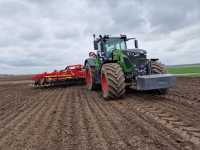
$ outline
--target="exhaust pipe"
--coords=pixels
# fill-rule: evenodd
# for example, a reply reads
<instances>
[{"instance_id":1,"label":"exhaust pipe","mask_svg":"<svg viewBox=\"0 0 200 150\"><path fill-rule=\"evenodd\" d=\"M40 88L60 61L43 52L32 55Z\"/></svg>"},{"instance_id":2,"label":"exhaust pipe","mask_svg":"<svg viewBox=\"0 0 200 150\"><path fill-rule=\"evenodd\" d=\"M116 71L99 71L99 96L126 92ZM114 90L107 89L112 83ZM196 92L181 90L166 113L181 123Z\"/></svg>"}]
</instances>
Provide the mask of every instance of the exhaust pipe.
<instances>
[{"instance_id":1,"label":"exhaust pipe","mask_svg":"<svg viewBox=\"0 0 200 150\"><path fill-rule=\"evenodd\" d=\"M138 40L135 40L135 48L138 48Z\"/></svg>"}]
</instances>

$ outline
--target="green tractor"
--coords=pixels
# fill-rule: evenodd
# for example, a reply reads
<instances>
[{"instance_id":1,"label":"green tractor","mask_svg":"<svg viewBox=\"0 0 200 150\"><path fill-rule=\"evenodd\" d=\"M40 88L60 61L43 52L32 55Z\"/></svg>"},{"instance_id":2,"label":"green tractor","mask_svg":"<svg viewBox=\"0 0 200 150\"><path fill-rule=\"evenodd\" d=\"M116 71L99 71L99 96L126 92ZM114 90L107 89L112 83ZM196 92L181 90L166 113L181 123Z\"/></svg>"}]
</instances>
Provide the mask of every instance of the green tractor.
<instances>
[{"instance_id":1,"label":"green tractor","mask_svg":"<svg viewBox=\"0 0 200 150\"><path fill-rule=\"evenodd\" d=\"M111 37L107 35L103 36L100 35L97 39L94 34L94 48L97 52L96 53L92 52L89 53L89 58L85 60L84 66L86 70L86 85L89 90L95 90L100 85L102 90L102 94L105 99L114 99L122 97L125 93L126 86L140 91L155 90L162 94L166 93L169 88L175 86L176 77L170 74L168 74L164 66L160 63L159 63L158 59L147 59L147 54L146 50L140 49L138 47L138 41L134 38L127 38L126 35L121 35L118 37ZM134 41L135 48L131 49L127 49L127 42L131 40L135 40Z\"/></svg>"}]
</instances>

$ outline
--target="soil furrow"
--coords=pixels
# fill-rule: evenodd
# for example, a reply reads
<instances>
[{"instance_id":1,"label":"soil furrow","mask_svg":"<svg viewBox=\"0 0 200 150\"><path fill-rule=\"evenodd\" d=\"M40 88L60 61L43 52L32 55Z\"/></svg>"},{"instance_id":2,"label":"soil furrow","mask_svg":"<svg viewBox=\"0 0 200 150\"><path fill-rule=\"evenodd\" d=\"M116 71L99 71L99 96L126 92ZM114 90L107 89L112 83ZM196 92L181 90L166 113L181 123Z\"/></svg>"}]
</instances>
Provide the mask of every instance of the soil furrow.
<instances>
[{"instance_id":1,"label":"soil furrow","mask_svg":"<svg viewBox=\"0 0 200 150\"><path fill-rule=\"evenodd\" d=\"M49 126L48 122L49 124L48 120L44 120L47 119L44 117L50 116L52 119L53 117L51 116L53 112L54 114L55 108L60 100L61 97L63 93L62 91L57 91L56 93L47 100L45 104L33 117L30 122L28 126L21 132L19 132L17 138L11 141L15 141L14 144L11 145L13 150L14 149L19 147L23 147L26 149L41 149L42 146L38 145L39 142L35 142L34 138L38 137L36 139L42 141L41 137L37 135L43 135L41 134L41 130L45 128L44 127L43 123L47 123ZM44 142L43 144L45 144Z\"/></svg>"},{"instance_id":2,"label":"soil furrow","mask_svg":"<svg viewBox=\"0 0 200 150\"><path fill-rule=\"evenodd\" d=\"M136 113L138 117L139 117L145 121L146 121L147 125L142 125L145 126L143 127L148 126L151 132L154 131L154 135L158 134L158 136L159 136L166 140L166 142L170 143L175 147L176 144L178 150L180 148L185 149L183 148L188 149L188 147L193 149L198 147L193 144L193 142L189 141L185 141L184 137L183 137L178 133L173 131L170 127L163 124L154 118L151 118L153 117L147 114L150 112L147 112L152 110L150 108L148 111L149 106L145 107L146 105L145 103L141 104L137 104L141 101L137 101L133 103L129 103L121 101L119 105L117 107L114 105L116 109L119 108L117 109L121 108L120 112L121 110L122 115L128 119L130 117L126 117L126 115L132 114ZM162 134L158 133L161 132ZM135 100L133 99L132 99L133 101ZM155 114L157 113L156 111ZM165 140L160 140L163 141ZM145 109L142 109L143 108ZM124 113L126 114L123 114Z\"/></svg>"},{"instance_id":3,"label":"soil furrow","mask_svg":"<svg viewBox=\"0 0 200 150\"><path fill-rule=\"evenodd\" d=\"M85 95L89 98L87 98L85 99L89 101L87 101L90 109L91 109L92 113L96 118L99 125L103 133L104 139L106 139L109 144L109 149L127 149L129 144L130 143L126 143L126 141L123 141L123 140L119 134L116 129L107 117L107 115L102 113L101 109L95 104L93 99L86 93ZM87 99L90 98L90 100Z\"/></svg>"},{"instance_id":4,"label":"soil furrow","mask_svg":"<svg viewBox=\"0 0 200 150\"><path fill-rule=\"evenodd\" d=\"M27 103L25 103L22 107L22 108L19 109L15 111L13 110L10 112L9 110L8 113L5 114L5 117L1 118L2 119L0 125L1 126L3 127L11 121L13 121L13 119L17 119L15 118L21 115L19 114L24 114L24 112L28 113L27 112L32 110L30 109L34 109L34 107L40 103L40 99L39 101L40 97L41 99L46 98L49 94L50 93L45 93L45 94L40 96L38 99L34 99L31 101L30 102L30 106L29 104L26 108L25 104L27 105L28 102L28 100L26 101ZM21 118L23 118L22 116Z\"/></svg>"},{"instance_id":5,"label":"soil furrow","mask_svg":"<svg viewBox=\"0 0 200 150\"><path fill-rule=\"evenodd\" d=\"M43 135L43 140L40 140L40 141L38 145L42 145L45 147L43 148L52 149L62 149L62 114L64 111L64 106L66 98L66 95L69 93L64 90L66 89L59 89L63 92L58 94L60 95L54 100L57 101L57 102L51 105L54 105L54 108L47 113L48 114L46 118L44 120L44 130L42 129L43 133L39 135Z\"/></svg>"},{"instance_id":6,"label":"soil furrow","mask_svg":"<svg viewBox=\"0 0 200 150\"><path fill-rule=\"evenodd\" d=\"M85 124L87 125L88 137L90 141L90 148L87 149L95 149L100 150L102 149L107 150L109 149L108 144L108 142L104 136L102 131L101 130L100 123L99 125L98 121L92 111L88 103L89 100L92 100L87 98L89 97L85 96L85 94L86 94L84 89L83 88L80 92L81 102L81 106L83 106L83 111L85 118Z\"/></svg>"},{"instance_id":7,"label":"soil furrow","mask_svg":"<svg viewBox=\"0 0 200 150\"><path fill-rule=\"evenodd\" d=\"M75 108L74 110L75 104L75 103L73 99L72 94L71 94L74 89L72 88L68 88L68 93L70 93L66 98L64 106L64 111L62 115L62 134L61 132L62 138L62 143L63 149L69 150L73 150L73 137L74 133L72 129L73 127L73 122L74 114Z\"/></svg>"},{"instance_id":8,"label":"soil furrow","mask_svg":"<svg viewBox=\"0 0 200 150\"><path fill-rule=\"evenodd\" d=\"M200 104L199 93L200 85L200 78L177 78L177 86L169 91L167 95L157 95L151 92L139 92L132 90L128 90L122 100L107 101L103 99L100 91L90 91L86 90L85 86L69 86L63 87L59 86L53 87L34 88L29 85L19 81L24 84L16 84L17 80L11 84L12 80L0 87L0 149L7 150L44 150L46 149L59 150L63 149L68 150L106 150L115 149L154 150L199 150L200 144L200 120L199 116L200 112L199 108Z\"/></svg>"},{"instance_id":9,"label":"soil furrow","mask_svg":"<svg viewBox=\"0 0 200 150\"><path fill-rule=\"evenodd\" d=\"M42 99L49 95L49 93L44 93L46 94L41 95L37 98L31 99L29 99L25 101L21 104L15 109L13 110L14 109L9 109L0 119L1 119L0 126L1 127L2 125L3 127L5 123L6 124L21 113L22 113L28 109L25 109L30 107L33 108L32 106L33 106L38 102L40 102L37 100L41 98Z\"/></svg>"},{"instance_id":10,"label":"soil furrow","mask_svg":"<svg viewBox=\"0 0 200 150\"><path fill-rule=\"evenodd\" d=\"M199 110L200 100L198 99L194 100L192 99L191 101L191 98L186 98L186 97L179 94L173 93L169 93L168 95L160 96L162 98L168 99L172 101L174 101L182 105L183 105L192 109Z\"/></svg>"},{"instance_id":11,"label":"soil furrow","mask_svg":"<svg viewBox=\"0 0 200 150\"><path fill-rule=\"evenodd\" d=\"M145 99L143 99L140 97L138 101L141 104L134 107L134 108L141 112L151 116L152 117L160 123L172 130L178 134L180 134L186 141L190 141L198 145L200 144L200 129L194 127L194 125L188 122L186 116L183 118L187 121L182 120L182 117L178 117L175 113L170 112L170 111L169 107L165 107L158 105L156 105L156 102L151 103ZM193 128L193 130L190 129ZM189 121L189 118L188 119Z\"/></svg>"},{"instance_id":12,"label":"soil furrow","mask_svg":"<svg viewBox=\"0 0 200 150\"><path fill-rule=\"evenodd\" d=\"M70 100L73 100L75 104L74 110L73 123L72 130L74 135L73 140L73 149L82 150L82 149L85 150L89 147L88 138L88 136L85 123L84 121L82 108L80 107L85 107L80 105L80 98L78 94L78 90L75 89L72 93L72 99Z\"/></svg>"},{"instance_id":13,"label":"soil furrow","mask_svg":"<svg viewBox=\"0 0 200 150\"><path fill-rule=\"evenodd\" d=\"M15 118L8 123L5 127L0 130L0 136L1 134L0 140L1 138L0 145L1 145L7 141L7 139L11 136L15 136L13 135L18 136L13 133L18 130L19 130L19 128L23 129L24 131L25 126L29 125L28 122L29 124L31 120L34 115L38 113L37 112L45 105L46 99L47 101L49 97L55 93L48 93L50 94L43 99L44 100L39 99L37 103L33 106L26 110L20 114Z\"/></svg>"},{"instance_id":14,"label":"soil furrow","mask_svg":"<svg viewBox=\"0 0 200 150\"><path fill-rule=\"evenodd\" d=\"M188 123L189 124L193 124L191 125L198 127L196 128L200 128L200 122L199 113L198 111L200 110L195 110L189 107L187 107L183 105L177 104L176 102L172 102L171 100L165 98L161 100L160 98L156 96L144 97L138 96L144 100L148 99L148 101L152 101L154 102L150 104L152 104L156 107L164 109L162 110L168 112L169 112L174 115L179 117L180 118L184 118L184 121Z\"/></svg>"},{"instance_id":15,"label":"soil furrow","mask_svg":"<svg viewBox=\"0 0 200 150\"><path fill-rule=\"evenodd\" d=\"M106 102L108 103L103 102L103 100L99 98L96 98L95 100L97 104L106 114L107 111L107 116L112 123L118 131L122 139L123 138L125 142L126 140L127 145L129 145L130 149L134 149L139 147L143 149L159 149L165 147L167 150L166 145L162 145L161 143L158 143L158 140L150 137L148 130L145 131L143 127L142 129L141 126L138 126L137 119L135 119L135 116L137 115L133 115L128 119L124 118L120 113L119 111L110 106L110 103L115 103L113 102ZM100 106L99 103L102 103ZM98 96L93 96L96 97Z\"/></svg>"}]
</instances>

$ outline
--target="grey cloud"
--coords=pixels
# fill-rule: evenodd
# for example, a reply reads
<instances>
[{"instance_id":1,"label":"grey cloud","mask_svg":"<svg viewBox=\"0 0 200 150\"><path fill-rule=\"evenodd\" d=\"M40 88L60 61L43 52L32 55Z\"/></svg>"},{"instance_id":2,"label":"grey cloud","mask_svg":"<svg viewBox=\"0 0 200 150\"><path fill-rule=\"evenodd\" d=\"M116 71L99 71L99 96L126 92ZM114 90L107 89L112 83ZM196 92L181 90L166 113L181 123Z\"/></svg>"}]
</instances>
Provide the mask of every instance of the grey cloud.
<instances>
[{"instance_id":1,"label":"grey cloud","mask_svg":"<svg viewBox=\"0 0 200 150\"><path fill-rule=\"evenodd\" d=\"M123 1L117 0L116 1L112 0L108 1L105 0L101 1L90 1L89 6L93 8L92 11L96 11L99 10L99 15L97 12L98 17L94 18L96 25L95 27L91 27L91 23L88 23L86 29L86 33L92 31L93 29L93 33L95 31L100 32L98 31L103 31L103 33L115 34L131 32L143 32L146 27L145 20L141 14L142 14L142 7L141 7L139 2L137 1L131 1L127 0ZM140 15L137 14L141 13L140 14ZM100 19L100 24L99 22Z\"/></svg>"},{"instance_id":2,"label":"grey cloud","mask_svg":"<svg viewBox=\"0 0 200 150\"><path fill-rule=\"evenodd\" d=\"M29 29L24 30L22 34L21 33L20 38L24 39L26 41L32 41L30 42L35 41L42 38L43 35L41 34L43 34L42 31L41 31L38 29L33 29L29 28Z\"/></svg>"},{"instance_id":3,"label":"grey cloud","mask_svg":"<svg viewBox=\"0 0 200 150\"><path fill-rule=\"evenodd\" d=\"M7 19L7 17L11 17L19 15L23 15L24 10L25 11L28 11L28 9L25 4L19 1L13 1L10 0L6 1L0 1L0 17L3 18Z\"/></svg>"},{"instance_id":4,"label":"grey cloud","mask_svg":"<svg viewBox=\"0 0 200 150\"><path fill-rule=\"evenodd\" d=\"M62 40L66 40L66 39L70 40L71 39L75 39L79 37L80 35L80 33L76 31L78 31L78 29L76 28L71 28L65 27L65 29L62 28L57 30L54 34L55 38Z\"/></svg>"},{"instance_id":5,"label":"grey cloud","mask_svg":"<svg viewBox=\"0 0 200 150\"><path fill-rule=\"evenodd\" d=\"M84 58L88 56L88 51L93 49L92 44L92 33L118 35L122 33L136 37L141 41L140 44L141 48L147 49L149 53L149 57L160 57L163 62L167 64L187 63L193 63L199 61L199 52L198 45L200 41L200 0L167 0L163 1L157 0L153 1L147 0L89 0L82 1L65 0L0 0L0 73L30 73L34 72L46 71L60 68L68 64L83 63Z\"/></svg>"},{"instance_id":6,"label":"grey cloud","mask_svg":"<svg viewBox=\"0 0 200 150\"><path fill-rule=\"evenodd\" d=\"M161 32L168 32L187 26L196 23L200 18L200 11L199 7L200 5L200 1L196 0L186 1L188 0L173 0L161 1L157 0L153 1L150 1L146 0L148 1L143 1L142 6L143 4L146 12L147 18L150 24L153 31Z\"/></svg>"}]
</instances>

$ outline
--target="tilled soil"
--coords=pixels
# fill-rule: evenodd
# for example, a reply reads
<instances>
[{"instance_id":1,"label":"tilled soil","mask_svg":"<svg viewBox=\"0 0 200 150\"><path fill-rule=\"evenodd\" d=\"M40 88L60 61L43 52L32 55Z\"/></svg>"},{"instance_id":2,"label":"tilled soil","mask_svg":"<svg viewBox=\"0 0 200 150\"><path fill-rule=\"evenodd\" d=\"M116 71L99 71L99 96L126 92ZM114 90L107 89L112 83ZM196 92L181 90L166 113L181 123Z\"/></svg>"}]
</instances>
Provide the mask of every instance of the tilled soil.
<instances>
[{"instance_id":1,"label":"tilled soil","mask_svg":"<svg viewBox=\"0 0 200 150\"><path fill-rule=\"evenodd\" d=\"M101 98L101 93L97 91L89 91L83 86L56 87L52 88L42 88L38 89L31 87L29 83L23 82L12 84L0 84L0 150L60 150L64 149L77 150L91 149L96 150L100 149L104 150L121 149L128 150L126 149L155 150L200 150L200 78L179 78L177 82L176 88L170 90L167 95L158 95L147 92L139 92L132 90L128 90L124 98L119 100L111 101L106 101Z\"/></svg>"}]
</instances>

